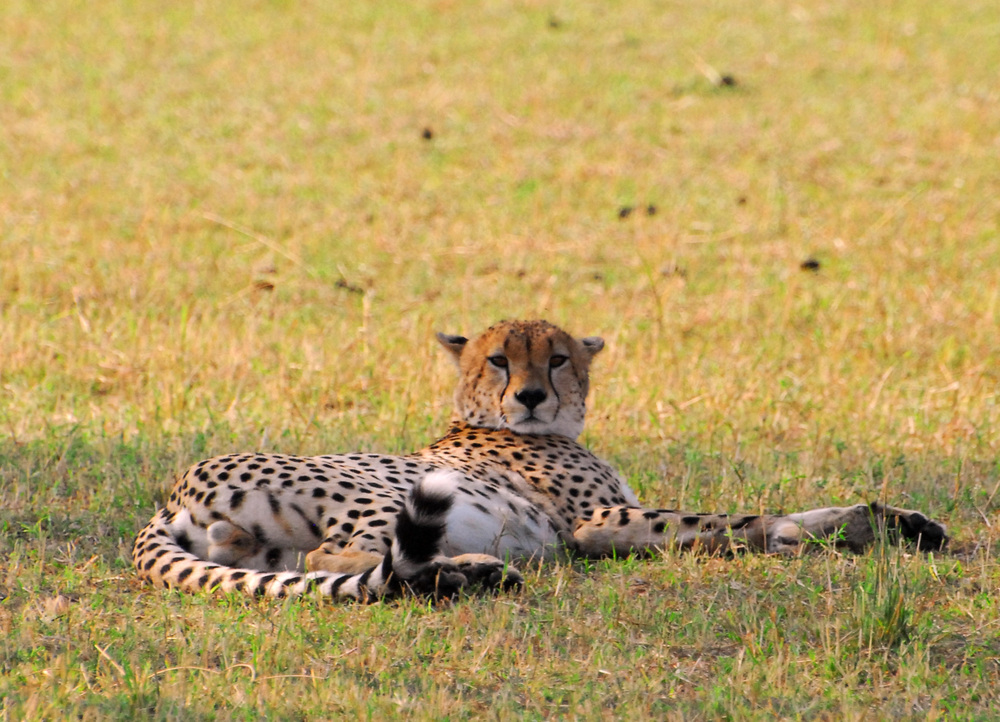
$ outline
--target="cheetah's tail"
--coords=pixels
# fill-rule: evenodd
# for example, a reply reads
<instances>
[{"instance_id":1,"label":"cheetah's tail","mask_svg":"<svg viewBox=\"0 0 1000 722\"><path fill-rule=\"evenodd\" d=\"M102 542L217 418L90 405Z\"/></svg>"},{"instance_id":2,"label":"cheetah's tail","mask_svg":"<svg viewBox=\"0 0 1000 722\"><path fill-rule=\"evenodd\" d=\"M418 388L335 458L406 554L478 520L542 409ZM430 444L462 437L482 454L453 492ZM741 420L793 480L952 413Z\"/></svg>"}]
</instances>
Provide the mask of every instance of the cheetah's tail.
<instances>
[{"instance_id":1,"label":"cheetah's tail","mask_svg":"<svg viewBox=\"0 0 1000 722\"><path fill-rule=\"evenodd\" d=\"M398 594L403 588L403 582L393 573L391 559L388 555L375 567L359 574L346 574L327 572L264 572L251 569L231 567L207 561L184 549L170 531L175 514L162 508L140 533L133 548L133 562L141 578L161 587L174 588L189 592L240 592L275 598L292 597L314 592L330 598L370 601Z\"/></svg>"},{"instance_id":2,"label":"cheetah's tail","mask_svg":"<svg viewBox=\"0 0 1000 722\"><path fill-rule=\"evenodd\" d=\"M463 475L453 471L435 471L420 479L414 486L403 508L397 518L395 537L389 555L392 559L395 573L405 580L415 579L427 568L437 561L441 561L440 552L446 529L446 518L453 505L454 497Z\"/></svg>"},{"instance_id":3,"label":"cheetah's tail","mask_svg":"<svg viewBox=\"0 0 1000 722\"><path fill-rule=\"evenodd\" d=\"M133 561L140 577L162 587L176 588L189 592L209 591L240 592L276 598L297 596L313 592L332 598L369 601L398 595L408 588L418 593L453 594L465 579L446 572L447 579L434 574L439 547L443 538L445 517L450 509L457 484L451 474L438 472L430 475L416 484L399 517L396 538L391 549L379 564L360 574L345 574L326 572L267 572L231 567L207 561L188 551L171 531L175 514L162 508L140 533L133 548Z\"/></svg>"}]
</instances>

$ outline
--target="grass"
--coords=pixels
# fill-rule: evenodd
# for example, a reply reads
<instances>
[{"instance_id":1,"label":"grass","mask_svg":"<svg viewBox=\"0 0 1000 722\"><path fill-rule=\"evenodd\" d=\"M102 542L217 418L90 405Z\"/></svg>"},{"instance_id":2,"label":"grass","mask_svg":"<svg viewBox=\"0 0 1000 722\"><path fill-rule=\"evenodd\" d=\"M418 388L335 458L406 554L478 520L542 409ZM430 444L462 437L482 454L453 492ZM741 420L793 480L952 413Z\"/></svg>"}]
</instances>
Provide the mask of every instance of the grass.
<instances>
[{"instance_id":1,"label":"grass","mask_svg":"<svg viewBox=\"0 0 1000 722\"><path fill-rule=\"evenodd\" d=\"M994 2L651 3L219 3L160 6L9 1L0 6L0 716L5 719L475 718L993 718L1000 699L998 580L998 277L999 11ZM927 557L884 545L867 555L717 560L688 556L552 565L530 571L524 593L433 608L412 600L370 607L186 597L137 585L127 560L131 542L182 467L208 455L249 448L296 453L416 449L444 430L453 376L432 332L472 333L503 317L545 317L580 335L603 334L609 345L596 361L586 444L621 468L647 504L709 510L783 510L880 499L924 510L950 525L955 550Z\"/></svg>"}]
</instances>

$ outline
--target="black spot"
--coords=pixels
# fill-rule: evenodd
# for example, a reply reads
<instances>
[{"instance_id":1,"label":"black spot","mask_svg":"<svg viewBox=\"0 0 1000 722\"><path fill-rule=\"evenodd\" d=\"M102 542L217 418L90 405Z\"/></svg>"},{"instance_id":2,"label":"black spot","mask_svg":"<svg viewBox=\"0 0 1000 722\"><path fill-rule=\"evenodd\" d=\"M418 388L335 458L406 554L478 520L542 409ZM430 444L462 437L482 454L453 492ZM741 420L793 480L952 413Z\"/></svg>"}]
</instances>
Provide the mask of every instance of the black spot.
<instances>
[{"instance_id":1,"label":"black spot","mask_svg":"<svg viewBox=\"0 0 1000 722\"><path fill-rule=\"evenodd\" d=\"M428 141L432 140L434 136L433 130L429 127L425 127L422 131L421 136L423 140Z\"/></svg>"},{"instance_id":2,"label":"black spot","mask_svg":"<svg viewBox=\"0 0 1000 722\"><path fill-rule=\"evenodd\" d=\"M750 515L741 518L734 522L729 525L729 528L734 530L742 528L746 526L759 518L759 515Z\"/></svg>"},{"instance_id":3,"label":"black spot","mask_svg":"<svg viewBox=\"0 0 1000 722\"><path fill-rule=\"evenodd\" d=\"M729 87L734 87L738 85L736 78L730 74L725 74L720 77L718 82L720 86Z\"/></svg>"},{"instance_id":4,"label":"black spot","mask_svg":"<svg viewBox=\"0 0 1000 722\"><path fill-rule=\"evenodd\" d=\"M684 516L681 520L683 524L688 525L698 525L701 519L697 516Z\"/></svg>"},{"instance_id":5,"label":"black spot","mask_svg":"<svg viewBox=\"0 0 1000 722\"><path fill-rule=\"evenodd\" d=\"M190 553L192 545L190 538L185 532L180 532L175 539L176 543L186 552Z\"/></svg>"},{"instance_id":6,"label":"black spot","mask_svg":"<svg viewBox=\"0 0 1000 722\"><path fill-rule=\"evenodd\" d=\"M179 572L177 579L179 583L185 581L193 572L193 568L189 567L184 569Z\"/></svg>"},{"instance_id":7,"label":"black spot","mask_svg":"<svg viewBox=\"0 0 1000 722\"><path fill-rule=\"evenodd\" d=\"M258 522L252 525L251 530L255 539L257 543L263 546L268 543L268 539L265 533L263 528Z\"/></svg>"},{"instance_id":8,"label":"black spot","mask_svg":"<svg viewBox=\"0 0 1000 722\"><path fill-rule=\"evenodd\" d=\"M276 546L267 551L265 558L266 565L270 568L275 568L280 563L282 556L282 550Z\"/></svg>"},{"instance_id":9,"label":"black spot","mask_svg":"<svg viewBox=\"0 0 1000 722\"><path fill-rule=\"evenodd\" d=\"M618 219L627 219L633 212L634 208L630 206L621 206L618 211Z\"/></svg>"},{"instance_id":10,"label":"black spot","mask_svg":"<svg viewBox=\"0 0 1000 722\"><path fill-rule=\"evenodd\" d=\"M805 260L800 264L800 268L805 271L819 272L821 265L820 261L814 258L810 257Z\"/></svg>"},{"instance_id":11,"label":"black spot","mask_svg":"<svg viewBox=\"0 0 1000 722\"><path fill-rule=\"evenodd\" d=\"M664 532L666 526L665 522L661 521L653 526L653 531L658 534Z\"/></svg>"},{"instance_id":12,"label":"black spot","mask_svg":"<svg viewBox=\"0 0 1000 722\"><path fill-rule=\"evenodd\" d=\"M240 476L240 480L244 482L248 482L249 481L253 478L253 474L249 472L243 472Z\"/></svg>"},{"instance_id":13,"label":"black spot","mask_svg":"<svg viewBox=\"0 0 1000 722\"><path fill-rule=\"evenodd\" d=\"M243 503L245 499L245 491L241 490L237 490L232 493L230 500L231 511L236 511Z\"/></svg>"}]
</instances>

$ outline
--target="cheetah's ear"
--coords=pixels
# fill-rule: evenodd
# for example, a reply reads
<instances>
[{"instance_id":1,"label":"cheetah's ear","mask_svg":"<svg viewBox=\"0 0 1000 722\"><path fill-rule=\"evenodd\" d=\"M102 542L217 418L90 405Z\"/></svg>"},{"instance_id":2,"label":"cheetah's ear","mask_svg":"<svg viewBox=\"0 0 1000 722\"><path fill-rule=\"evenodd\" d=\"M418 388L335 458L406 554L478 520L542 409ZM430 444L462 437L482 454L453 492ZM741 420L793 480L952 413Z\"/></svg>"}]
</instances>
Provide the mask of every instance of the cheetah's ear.
<instances>
[{"instance_id":1,"label":"cheetah's ear","mask_svg":"<svg viewBox=\"0 0 1000 722\"><path fill-rule=\"evenodd\" d=\"M604 348L605 343L602 338L594 336L595 337L587 337L580 340L581 347L589 361L591 359Z\"/></svg>"},{"instance_id":2,"label":"cheetah's ear","mask_svg":"<svg viewBox=\"0 0 1000 722\"><path fill-rule=\"evenodd\" d=\"M438 332L436 336L438 340L451 354L455 363L458 364L462 352L469 340L463 336L446 334Z\"/></svg>"}]
</instances>

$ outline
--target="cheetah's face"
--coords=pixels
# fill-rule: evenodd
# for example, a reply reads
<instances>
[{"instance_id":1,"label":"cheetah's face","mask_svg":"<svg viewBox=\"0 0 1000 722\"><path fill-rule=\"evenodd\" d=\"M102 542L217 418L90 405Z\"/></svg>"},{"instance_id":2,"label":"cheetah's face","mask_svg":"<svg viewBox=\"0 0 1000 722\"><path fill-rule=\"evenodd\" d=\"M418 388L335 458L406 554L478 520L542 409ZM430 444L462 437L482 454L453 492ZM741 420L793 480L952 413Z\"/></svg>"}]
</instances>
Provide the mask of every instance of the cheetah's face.
<instances>
[{"instance_id":1,"label":"cheetah's face","mask_svg":"<svg viewBox=\"0 0 1000 722\"><path fill-rule=\"evenodd\" d=\"M460 379L455 395L456 413L460 419L472 425L490 428L506 428L519 433L556 434L576 438L583 429L590 361L604 346L603 340L596 337L577 339L545 321L503 321L470 341L464 337L438 334L438 339L454 356L460 371Z\"/></svg>"}]
</instances>

